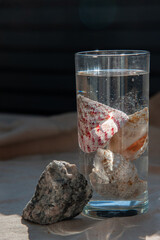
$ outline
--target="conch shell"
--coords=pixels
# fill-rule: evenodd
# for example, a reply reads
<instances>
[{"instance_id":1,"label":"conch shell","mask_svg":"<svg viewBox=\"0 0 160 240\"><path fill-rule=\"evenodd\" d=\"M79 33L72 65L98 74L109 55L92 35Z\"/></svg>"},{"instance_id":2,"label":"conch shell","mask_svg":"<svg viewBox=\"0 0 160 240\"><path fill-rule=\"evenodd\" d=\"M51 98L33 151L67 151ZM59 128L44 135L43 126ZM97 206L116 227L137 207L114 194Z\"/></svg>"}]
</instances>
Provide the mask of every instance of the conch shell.
<instances>
[{"instance_id":1,"label":"conch shell","mask_svg":"<svg viewBox=\"0 0 160 240\"><path fill-rule=\"evenodd\" d=\"M146 150L148 143L148 109L146 106L145 108L131 115L129 115L129 119L121 129L112 137L108 146L108 150L109 149L115 153L118 153L122 155L128 160L132 160L136 159Z\"/></svg>"},{"instance_id":2,"label":"conch shell","mask_svg":"<svg viewBox=\"0 0 160 240\"><path fill-rule=\"evenodd\" d=\"M78 136L79 146L83 152L89 153L92 152L96 151L99 147L102 148L106 145L113 136L114 134L118 132L128 119L128 116L123 112L115 109L103 104L80 95L77 96L78 116Z\"/></svg>"}]
</instances>

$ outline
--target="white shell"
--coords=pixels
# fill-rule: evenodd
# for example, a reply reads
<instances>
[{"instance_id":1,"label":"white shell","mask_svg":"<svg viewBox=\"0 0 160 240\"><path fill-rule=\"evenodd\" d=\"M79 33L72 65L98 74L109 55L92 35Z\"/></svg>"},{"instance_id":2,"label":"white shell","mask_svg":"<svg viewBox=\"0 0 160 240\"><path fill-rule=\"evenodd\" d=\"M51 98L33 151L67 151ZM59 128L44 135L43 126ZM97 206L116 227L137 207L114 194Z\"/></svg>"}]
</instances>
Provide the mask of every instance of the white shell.
<instances>
[{"instance_id":1,"label":"white shell","mask_svg":"<svg viewBox=\"0 0 160 240\"><path fill-rule=\"evenodd\" d=\"M128 116L123 112L116 109L110 107L101 103L90 99L80 95L77 96L78 116L78 138L79 146L83 152L89 153L92 152L96 151L98 148L102 148L106 146L115 133L117 133L119 130L125 123L128 119Z\"/></svg>"},{"instance_id":2,"label":"white shell","mask_svg":"<svg viewBox=\"0 0 160 240\"><path fill-rule=\"evenodd\" d=\"M110 199L115 199L113 198L120 199L131 199L144 192L146 188L146 182L139 179L136 168L130 161L128 161L119 154L115 154L109 150L99 149L98 148L94 161L94 169L93 167L92 172L90 175L90 181L92 186L95 190L98 193Z\"/></svg>"}]
</instances>

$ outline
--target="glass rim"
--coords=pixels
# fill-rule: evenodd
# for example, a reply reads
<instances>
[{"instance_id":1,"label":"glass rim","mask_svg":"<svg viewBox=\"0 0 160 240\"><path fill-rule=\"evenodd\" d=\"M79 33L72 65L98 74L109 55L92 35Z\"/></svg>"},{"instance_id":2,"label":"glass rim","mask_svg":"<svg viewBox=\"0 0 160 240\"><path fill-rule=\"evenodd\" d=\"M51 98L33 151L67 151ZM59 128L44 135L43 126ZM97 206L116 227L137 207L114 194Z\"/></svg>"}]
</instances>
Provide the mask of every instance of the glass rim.
<instances>
[{"instance_id":1,"label":"glass rim","mask_svg":"<svg viewBox=\"0 0 160 240\"><path fill-rule=\"evenodd\" d=\"M82 51L75 53L75 56L92 57L118 57L129 56L133 56L150 55L150 52L146 50L129 50L125 49L127 50L96 50Z\"/></svg>"}]
</instances>

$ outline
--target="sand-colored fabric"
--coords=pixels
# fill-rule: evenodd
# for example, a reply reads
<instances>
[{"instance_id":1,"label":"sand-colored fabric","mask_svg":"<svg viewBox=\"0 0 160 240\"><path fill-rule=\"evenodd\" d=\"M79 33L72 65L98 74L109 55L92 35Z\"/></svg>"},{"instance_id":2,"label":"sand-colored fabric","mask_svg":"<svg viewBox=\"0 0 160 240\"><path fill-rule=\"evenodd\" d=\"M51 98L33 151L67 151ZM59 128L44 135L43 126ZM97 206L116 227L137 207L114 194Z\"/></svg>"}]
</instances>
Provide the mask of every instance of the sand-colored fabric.
<instances>
[{"instance_id":1,"label":"sand-colored fabric","mask_svg":"<svg viewBox=\"0 0 160 240\"><path fill-rule=\"evenodd\" d=\"M76 113L70 113L57 116L49 117L35 117L31 116L29 117L18 115L0 114L0 160L10 159L19 156L23 156L37 154L47 154L57 152L61 152L72 151L76 149L77 145L77 126Z\"/></svg>"},{"instance_id":2,"label":"sand-colored fabric","mask_svg":"<svg viewBox=\"0 0 160 240\"><path fill-rule=\"evenodd\" d=\"M150 99L150 124L156 126L156 127L160 127L160 92L159 92Z\"/></svg>"}]
</instances>

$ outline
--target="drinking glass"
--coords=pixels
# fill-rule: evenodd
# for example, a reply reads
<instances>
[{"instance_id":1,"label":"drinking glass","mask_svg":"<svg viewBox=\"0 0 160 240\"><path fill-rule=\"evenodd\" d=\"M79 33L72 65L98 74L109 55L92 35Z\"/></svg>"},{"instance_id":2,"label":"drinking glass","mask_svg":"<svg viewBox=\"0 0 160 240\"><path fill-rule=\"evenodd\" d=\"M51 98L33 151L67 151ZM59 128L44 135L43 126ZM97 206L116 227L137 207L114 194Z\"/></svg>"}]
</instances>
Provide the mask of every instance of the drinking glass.
<instances>
[{"instance_id":1,"label":"drinking glass","mask_svg":"<svg viewBox=\"0 0 160 240\"><path fill-rule=\"evenodd\" d=\"M148 162L148 132L149 110L149 75L150 55L148 51L136 50L96 50L92 51L79 52L75 54L76 78L77 100L78 128L79 155L80 157L80 170L87 179L93 190L93 194L92 198L83 210L83 214L92 217L101 218L117 216L128 216L147 212L148 206L148 189L147 184Z\"/></svg>"}]
</instances>

